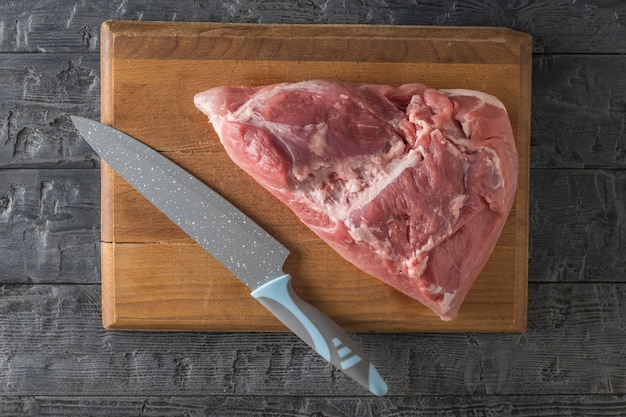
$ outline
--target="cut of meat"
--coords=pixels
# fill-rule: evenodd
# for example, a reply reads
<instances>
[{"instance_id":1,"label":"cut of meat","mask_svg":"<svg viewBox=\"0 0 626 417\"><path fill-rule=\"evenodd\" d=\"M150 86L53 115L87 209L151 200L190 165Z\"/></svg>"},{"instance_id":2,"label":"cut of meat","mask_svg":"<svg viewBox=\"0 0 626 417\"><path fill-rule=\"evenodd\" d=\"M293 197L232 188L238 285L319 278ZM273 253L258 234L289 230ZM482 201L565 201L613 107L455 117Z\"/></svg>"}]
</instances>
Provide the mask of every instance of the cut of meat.
<instances>
[{"instance_id":1,"label":"cut of meat","mask_svg":"<svg viewBox=\"0 0 626 417\"><path fill-rule=\"evenodd\" d=\"M455 317L464 298L493 251L514 200L518 171L517 151L510 122L503 104L490 94L467 90L436 90L420 84L409 84L398 87L319 81L307 81L258 87L218 87L196 95L195 104L210 120L232 160L296 213L303 222L342 256L359 268L424 304L446 321Z\"/></svg>"}]
</instances>

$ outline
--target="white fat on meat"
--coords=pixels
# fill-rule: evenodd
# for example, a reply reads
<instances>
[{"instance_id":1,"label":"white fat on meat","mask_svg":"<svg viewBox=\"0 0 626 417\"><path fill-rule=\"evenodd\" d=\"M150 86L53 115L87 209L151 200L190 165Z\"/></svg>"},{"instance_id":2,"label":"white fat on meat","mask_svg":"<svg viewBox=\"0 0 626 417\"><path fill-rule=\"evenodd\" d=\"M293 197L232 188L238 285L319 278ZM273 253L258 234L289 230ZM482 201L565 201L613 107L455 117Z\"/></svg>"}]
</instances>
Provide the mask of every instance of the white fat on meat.
<instances>
[{"instance_id":1,"label":"white fat on meat","mask_svg":"<svg viewBox=\"0 0 626 417\"><path fill-rule=\"evenodd\" d=\"M423 159L423 155L417 150L412 150L400 157L396 157L397 151L393 150L386 155L377 156L377 163L372 163L372 158L365 156L357 156L343 160L341 164L333 164L323 165L311 164L305 167L294 168L294 176L303 180L295 190L295 197L310 204L336 221L344 222L352 211L364 207L373 200L406 169L416 166ZM326 184L326 180L332 176L334 185L341 185L333 188L330 184ZM324 185L330 186L332 190L326 190ZM362 170L365 166L368 170Z\"/></svg>"},{"instance_id":2,"label":"white fat on meat","mask_svg":"<svg viewBox=\"0 0 626 417\"><path fill-rule=\"evenodd\" d=\"M480 102L478 107L483 106L487 104L497 107L507 112L505 105L496 97L490 94L483 92L474 90L462 89L441 89L437 91L447 94L447 95L451 97L458 96L470 96L478 98Z\"/></svg>"}]
</instances>

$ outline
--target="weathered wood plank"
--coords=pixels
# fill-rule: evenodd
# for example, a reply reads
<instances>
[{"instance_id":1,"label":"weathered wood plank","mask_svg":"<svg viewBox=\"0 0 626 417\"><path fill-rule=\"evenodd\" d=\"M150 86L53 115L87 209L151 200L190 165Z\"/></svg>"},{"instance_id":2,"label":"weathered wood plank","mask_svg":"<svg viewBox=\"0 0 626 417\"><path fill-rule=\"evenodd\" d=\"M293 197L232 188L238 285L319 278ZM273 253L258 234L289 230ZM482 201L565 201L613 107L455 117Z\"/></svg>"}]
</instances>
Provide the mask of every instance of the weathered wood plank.
<instances>
[{"instance_id":1,"label":"weathered wood plank","mask_svg":"<svg viewBox=\"0 0 626 417\"><path fill-rule=\"evenodd\" d=\"M4 260L0 265L0 282L72 282L99 283L99 170L54 170L0 170L0 246ZM622 170L564 170L534 169L531 175L531 196L529 281L537 282L626 282L626 246L626 173Z\"/></svg>"},{"instance_id":2,"label":"weathered wood plank","mask_svg":"<svg viewBox=\"0 0 626 417\"><path fill-rule=\"evenodd\" d=\"M2 96L0 103L0 168L14 167L93 167L98 165L99 161L91 149L75 131L67 114L73 114L98 119L100 114L100 79L99 58L97 54L1 54L0 59L0 89Z\"/></svg>"},{"instance_id":3,"label":"weathered wood plank","mask_svg":"<svg viewBox=\"0 0 626 417\"><path fill-rule=\"evenodd\" d=\"M209 1L203 0L180 2L173 8L169 0L155 0L148 2L128 2L121 0L105 2L80 2L69 0L28 0L5 2L0 17L0 52L26 52L97 51L99 44L99 26L106 19L124 20L211 21L257 23L344 23L431 25L502 26L534 34L535 52L554 53L563 52L622 53L626 52L626 26L624 20L626 5L622 2L606 2L599 0L581 2L477 2L466 0L452 3L417 0L413 1L394 0L382 2L377 0L330 2L315 1L294 3L290 0L277 0Z\"/></svg>"},{"instance_id":4,"label":"weathered wood plank","mask_svg":"<svg viewBox=\"0 0 626 417\"><path fill-rule=\"evenodd\" d=\"M626 168L626 80L621 75L626 62L626 57L609 55L537 55L533 63L533 88L531 162L533 168L550 167L580 168L595 167ZM98 54L3 54L0 69L0 88L3 92L3 99L0 103L0 167L92 167L98 164L98 158L73 129L67 115L76 114L98 119L100 115L100 74Z\"/></svg>"},{"instance_id":5,"label":"weathered wood plank","mask_svg":"<svg viewBox=\"0 0 626 417\"><path fill-rule=\"evenodd\" d=\"M626 56L594 55L556 55L552 56L535 56L533 66L531 149L531 166L537 167L592 168L597 167L626 168L626 79L622 75L626 62Z\"/></svg>"},{"instance_id":6,"label":"weathered wood plank","mask_svg":"<svg viewBox=\"0 0 626 417\"><path fill-rule=\"evenodd\" d=\"M49 396L5 397L0 399L0 412L4 416L36 417L41 416L84 416L101 417L114 415L118 417L155 416L166 417L195 416L246 417L259 416L322 417L383 417L410 416L433 417L472 416L506 416L529 417L544 416L597 417L622 416L626 414L626 397L622 395L547 395L530 397L521 395L502 396L395 396L382 398L354 396L336 397L297 396L293 397L271 396L266 397L217 395L213 396L190 396L144 397L122 396L113 398L70 396L65 397Z\"/></svg>"},{"instance_id":7,"label":"weathered wood plank","mask_svg":"<svg viewBox=\"0 0 626 417\"><path fill-rule=\"evenodd\" d=\"M97 285L7 285L0 288L0 394L7 396L45 395L60 396L174 396L178 395L281 396L359 396L367 394L344 374L333 369L293 335L273 333L188 333L108 332L100 326L100 291ZM626 284L532 284L529 293L529 331L522 334L356 334L355 338L389 382L391 396L552 395L626 394L626 344Z\"/></svg>"},{"instance_id":8,"label":"weathered wood plank","mask_svg":"<svg viewBox=\"0 0 626 417\"><path fill-rule=\"evenodd\" d=\"M536 169L531 171L529 261L529 280L534 281L626 282L626 170L560 170Z\"/></svg>"},{"instance_id":9,"label":"weathered wood plank","mask_svg":"<svg viewBox=\"0 0 626 417\"><path fill-rule=\"evenodd\" d=\"M0 169L0 283L31 282L86 282L96 283L100 282L99 264L100 254L99 214L100 184L99 170L91 169L61 170L38 170Z\"/></svg>"}]
</instances>

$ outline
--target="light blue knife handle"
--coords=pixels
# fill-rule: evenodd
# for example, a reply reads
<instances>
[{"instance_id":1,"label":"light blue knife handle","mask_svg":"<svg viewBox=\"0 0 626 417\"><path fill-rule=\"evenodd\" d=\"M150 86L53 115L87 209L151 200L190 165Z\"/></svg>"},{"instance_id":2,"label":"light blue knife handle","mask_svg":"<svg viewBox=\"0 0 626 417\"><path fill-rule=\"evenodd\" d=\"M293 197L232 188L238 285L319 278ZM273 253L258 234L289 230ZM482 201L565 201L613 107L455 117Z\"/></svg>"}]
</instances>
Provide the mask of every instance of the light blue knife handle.
<instances>
[{"instance_id":1,"label":"light blue knife handle","mask_svg":"<svg viewBox=\"0 0 626 417\"><path fill-rule=\"evenodd\" d=\"M297 296L292 287L290 275L286 274L265 284L252 292L251 295L263 305L294 333L315 350L318 354L376 395L381 396L386 394L388 389L387 385L378 372L365 356L361 350L343 330L326 315Z\"/></svg>"}]
</instances>

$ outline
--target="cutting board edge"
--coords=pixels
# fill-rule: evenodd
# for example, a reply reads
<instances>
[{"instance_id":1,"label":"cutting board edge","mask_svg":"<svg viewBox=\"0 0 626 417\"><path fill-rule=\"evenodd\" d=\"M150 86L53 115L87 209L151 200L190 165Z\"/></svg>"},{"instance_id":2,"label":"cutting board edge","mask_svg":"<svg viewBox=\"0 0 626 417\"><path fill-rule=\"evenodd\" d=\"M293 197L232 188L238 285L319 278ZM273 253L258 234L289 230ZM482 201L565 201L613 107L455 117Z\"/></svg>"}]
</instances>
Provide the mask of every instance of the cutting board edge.
<instances>
[{"instance_id":1,"label":"cutting board edge","mask_svg":"<svg viewBox=\"0 0 626 417\"><path fill-rule=\"evenodd\" d=\"M527 42L531 35L504 27L459 26L332 24L268 24L193 22L108 21L102 24L101 35L110 39L102 44L111 53L114 42L124 46L115 51L116 56L121 59L134 58L157 59L176 56L180 59L197 59L212 58L233 59L245 54L245 60L310 61L336 60L337 55L333 49L339 45L350 48L350 55L355 61L370 62L437 62L446 63L453 59L457 62L482 63L489 59L491 63L518 63L520 58L518 53L520 45ZM465 48L462 54L450 56L448 48L455 44L463 44ZM320 45L312 48L310 43L301 41L314 36ZM216 46L214 40L225 40L229 47ZM141 38L147 48L135 45L136 38ZM354 42L362 43L365 47L353 47ZM489 44L489 48L481 48L484 44ZM199 49L201 58L194 52ZM399 48L397 42L404 43Z\"/></svg>"},{"instance_id":2,"label":"cutting board edge","mask_svg":"<svg viewBox=\"0 0 626 417\"><path fill-rule=\"evenodd\" d=\"M519 149L519 165L521 169L516 198L517 221L516 248L516 292L515 321L522 331L527 330L528 314L528 266L530 203L530 155L531 133L532 85L532 36L527 34L520 42L520 77L519 84L527 88L520 88L520 94L518 111L517 130L518 137L516 143ZM523 142L523 146L519 146L519 142Z\"/></svg>"},{"instance_id":3,"label":"cutting board edge","mask_svg":"<svg viewBox=\"0 0 626 417\"><path fill-rule=\"evenodd\" d=\"M115 316L113 320L105 322L104 328L108 330L136 331L191 332L257 332L262 333L279 332L291 332L278 322L267 323L254 327L232 323L207 324L207 320L186 320L182 323L173 319L154 320L135 317L123 317ZM391 326L387 321L383 326L384 330L378 327L366 326L352 326L346 323L342 327L345 331L355 333L464 333L468 332L477 333L524 333L527 329L526 320L515 320L511 321L501 320L490 321L483 320L475 322L465 321L459 321L449 326L444 321L440 326L431 324L422 327L414 326L409 328L400 324Z\"/></svg>"},{"instance_id":4,"label":"cutting board edge","mask_svg":"<svg viewBox=\"0 0 626 417\"><path fill-rule=\"evenodd\" d=\"M101 288L102 318L102 324L105 329L111 329L116 327L119 323L115 309L115 278L114 274L115 268L114 263L114 259L115 244L111 242L105 242L101 241L101 271L102 277Z\"/></svg>"},{"instance_id":5,"label":"cutting board edge","mask_svg":"<svg viewBox=\"0 0 626 417\"><path fill-rule=\"evenodd\" d=\"M504 26L465 26L443 25L415 25L401 24L397 25L375 24L353 24L331 23L308 24L300 23L251 23L229 22L183 22L161 21L144 21L107 19L101 25L101 35L106 35L123 32L129 36L142 36L156 34L163 35L163 27L174 28L166 34L172 36L188 35L192 36L205 35L212 36L210 30L225 29L246 29L253 30L262 29L257 32L269 37L278 37L285 36L283 30L300 30L300 34L308 36L314 31L319 34L321 29L337 29L341 34L341 30L348 30L354 34L355 29L363 32L356 35L370 38L373 31L389 30L410 32L413 37L420 32L426 32L431 39L446 34L440 38L449 39L451 34L460 37L464 32L477 31L490 35L489 41L514 42L526 43L533 35ZM333 31L327 31L320 36L336 36ZM495 37L498 33L502 38ZM139 31L133 31L138 28L142 29Z\"/></svg>"}]
</instances>

